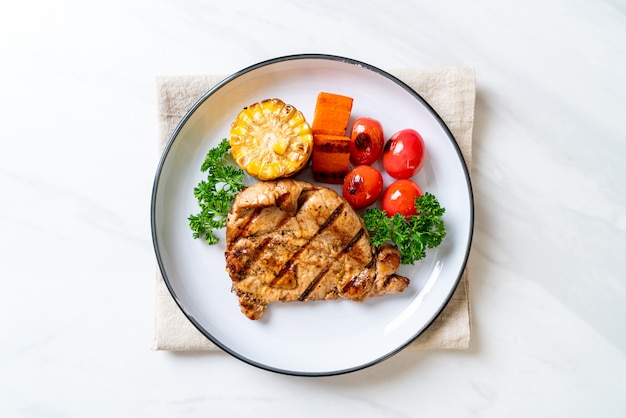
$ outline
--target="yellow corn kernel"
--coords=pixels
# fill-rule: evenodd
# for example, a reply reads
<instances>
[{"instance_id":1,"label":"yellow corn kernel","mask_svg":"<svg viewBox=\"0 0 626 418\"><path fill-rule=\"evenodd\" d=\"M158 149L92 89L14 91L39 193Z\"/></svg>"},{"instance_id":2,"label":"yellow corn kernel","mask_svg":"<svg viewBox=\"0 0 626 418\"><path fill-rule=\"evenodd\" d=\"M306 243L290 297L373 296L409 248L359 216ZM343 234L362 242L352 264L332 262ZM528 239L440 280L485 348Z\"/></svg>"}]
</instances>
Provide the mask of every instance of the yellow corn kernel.
<instances>
[{"instance_id":1,"label":"yellow corn kernel","mask_svg":"<svg viewBox=\"0 0 626 418\"><path fill-rule=\"evenodd\" d=\"M280 155L284 155L288 147L289 143L289 139L287 138L282 138L280 139L274 143L273 148L274 152L275 152Z\"/></svg>"}]
</instances>

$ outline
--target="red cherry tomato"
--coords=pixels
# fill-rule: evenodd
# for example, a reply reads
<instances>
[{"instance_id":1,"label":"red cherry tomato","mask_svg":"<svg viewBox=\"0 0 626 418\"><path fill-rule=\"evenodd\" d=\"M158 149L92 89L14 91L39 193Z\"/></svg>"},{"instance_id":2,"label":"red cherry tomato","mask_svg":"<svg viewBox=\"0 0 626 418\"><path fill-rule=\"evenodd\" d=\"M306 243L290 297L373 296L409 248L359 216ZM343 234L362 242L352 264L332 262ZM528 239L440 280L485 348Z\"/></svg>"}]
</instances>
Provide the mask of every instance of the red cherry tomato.
<instances>
[{"instance_id":1,"label":"red cherry tomato","mask_svg":"<svg viewBox=\"0 0 626 418\"><path fill-rule=\"evenodd\" d=\"M407 179L397 180L388 187L383 194L381 203L383 209L389 217L393 216L394 214L399 213L407 218L417 213L415 202L416 198L421 196L422 192L419 186L411 180Z\"/></svg>"},{"instance_id":2,"label":"red cherry tomato","mask_svg":"<svg viewBox=\"0 0 626 418\"><path fill-rule=\"evenodd\" d=\"M343 196L350 204L354 209L361 209L371 205L379 198L382 193L383 187L383 181L381 173L376 169L367 165L360 165L355 168L346 175L343 185Z\"/></svg>"},{"instance_id":3,"label":"red cherry tomato","mask_svg":"<svg viewBox=\"0 0 626 418\"><path fill-rule=\"evenodd\" d=\"M385 145L382 159L384 168L390 176L399 179L405 179L411 177L417 173L423 165L425 159L426 149L423 139L419 133L412 129L403 129L394 134Z\"/></svg>"},{"instance_id":4,"label":"red cherry tomato","mask_svg":"<svg viewBox=\"0 0 626 418\"><path fill-rule=\"evenodd\" d=\"M376 119L362 117L355 120L352 126L350 148L350 158L353 165L371 165L379 158L382 152L384 143L384 136L382 126Z\"/></svg>"}]
</instances>

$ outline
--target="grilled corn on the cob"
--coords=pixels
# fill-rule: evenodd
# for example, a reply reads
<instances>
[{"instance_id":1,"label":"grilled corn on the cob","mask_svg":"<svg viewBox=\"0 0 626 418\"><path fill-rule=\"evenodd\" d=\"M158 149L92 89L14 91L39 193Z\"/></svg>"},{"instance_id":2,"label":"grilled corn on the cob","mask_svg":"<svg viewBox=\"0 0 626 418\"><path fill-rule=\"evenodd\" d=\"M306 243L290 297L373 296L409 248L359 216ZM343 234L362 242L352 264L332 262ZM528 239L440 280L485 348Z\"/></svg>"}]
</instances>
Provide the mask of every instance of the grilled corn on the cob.
<instances>
[{"instance_id":1,"label":"grilled corn on the cob","mask_svg":"<svg viewBox=\"0 0 626 418\"><path fill-rule=\"evenodd\" d=\"M260 180L272 180L278 178L289 177L295 174L305 167L312 153L313 138L310 126L301 112L291 105L285 104L282 100L274 98L265 100L248 106L241 111L231 126L229 141L231 148L231 153L237 164L249 174L256 177Z\"/></svg>"}]
</instances>

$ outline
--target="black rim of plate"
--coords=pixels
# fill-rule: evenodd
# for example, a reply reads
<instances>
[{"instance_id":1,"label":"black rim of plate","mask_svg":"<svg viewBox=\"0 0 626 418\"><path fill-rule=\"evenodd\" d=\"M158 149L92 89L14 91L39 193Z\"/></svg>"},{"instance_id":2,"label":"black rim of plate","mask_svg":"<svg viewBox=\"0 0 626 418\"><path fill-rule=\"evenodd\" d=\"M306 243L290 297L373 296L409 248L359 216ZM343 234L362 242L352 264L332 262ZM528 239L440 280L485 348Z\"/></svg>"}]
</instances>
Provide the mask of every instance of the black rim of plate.
<instances>
[{"instance_id":1,"label":"black rim of plate","mask_svg":"<svg viewBox=\"0 0 626 418\"><path fill-rule=\"evenodd\" d=\"M158 164L153 184L151 203L151 228L153 245L160 271L166 285L175 302L189 321L206 337L217 346L234 357L246 363L261 369L286 375L305 376L328 376L346 374L367 368L380 363L398 353L408 346L430 326L448 303L459 283L468 261L474 230L474 202L471 181L467 165L458 144L444 121L424 98L403 81L381 69L366 63L350 58L334 55L314 53L288 55L265 60L245 68L225 78L208 91L194 104L177 125L164 148ZM418 330L414 336L394 350L369 362L345 369L317 372L312 372L280 369L243 356L222 343L209 332L188 313L185 307L180 301L171 285L164 267L159 248L156 230L156 201L161 173L170 150L180 131L194 112L212 95L221 88L242 75L263 67L291 60L326 60L345 63L366 69L376 73L394 82L403 88L425 106L445 131L453 146L461 163L464 172L469 195L470 220L468 241L462 265L458 273L454 284L438 310L422 328Z\"/></svg>"}]
</instances>

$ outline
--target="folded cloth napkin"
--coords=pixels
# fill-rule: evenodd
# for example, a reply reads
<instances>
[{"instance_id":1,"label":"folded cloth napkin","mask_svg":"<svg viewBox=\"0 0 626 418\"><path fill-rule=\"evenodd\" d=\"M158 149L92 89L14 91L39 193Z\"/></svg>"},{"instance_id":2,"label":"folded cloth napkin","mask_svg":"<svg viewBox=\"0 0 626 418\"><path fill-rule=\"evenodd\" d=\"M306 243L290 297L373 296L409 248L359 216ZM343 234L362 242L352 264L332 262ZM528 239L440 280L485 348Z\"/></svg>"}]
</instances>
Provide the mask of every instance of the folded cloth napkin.
<instances>
[{"instance_id":1,"label":"folded cloth napkin","mask_svg":"<svg viewBox=\"0 0 626 418\"><path fill-rule=\"evenodd\" d=\"M475 72L473 68L457 67L446 67L442 68L407 68L388 71L409 85L425 99L443 119L453 134L461 150L469 170L471 163L472 138L476 85ZM171 296L157 267L156 280L155 324L152 350L191 351L219 350L220 349L196 329L180 310ZM187 112L206 91L225 78L225 75L195 75L191 76L165 76L157 78L159 149L162 150L174 129ZM451 299L437 318L409 347L424 349L463 349L468 347L471 332L468 273L467 269L463 274L460 282Z\"/></svg>"}]
</instances>

